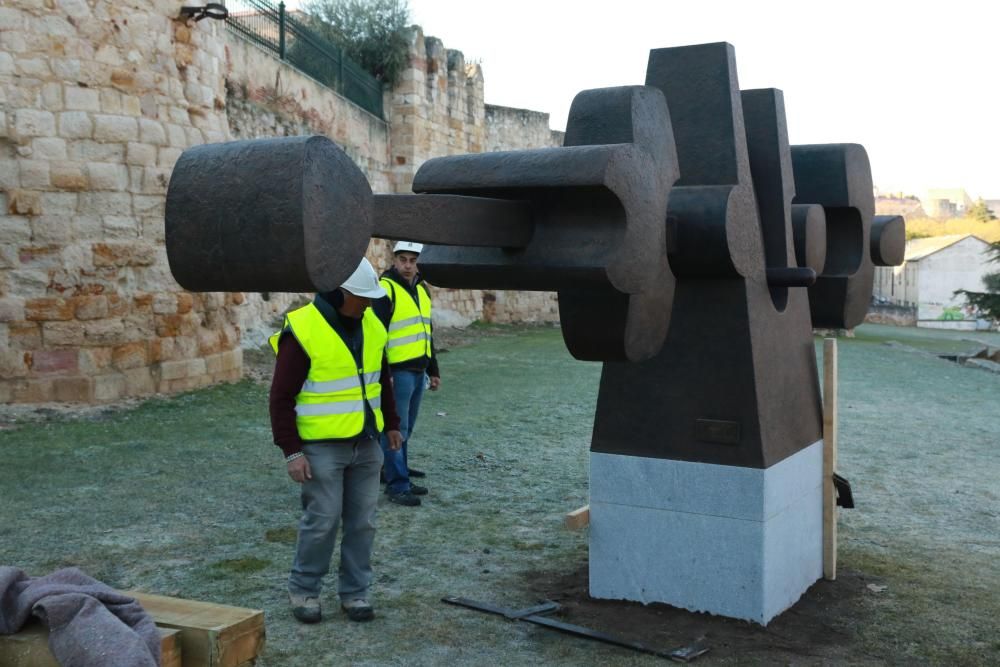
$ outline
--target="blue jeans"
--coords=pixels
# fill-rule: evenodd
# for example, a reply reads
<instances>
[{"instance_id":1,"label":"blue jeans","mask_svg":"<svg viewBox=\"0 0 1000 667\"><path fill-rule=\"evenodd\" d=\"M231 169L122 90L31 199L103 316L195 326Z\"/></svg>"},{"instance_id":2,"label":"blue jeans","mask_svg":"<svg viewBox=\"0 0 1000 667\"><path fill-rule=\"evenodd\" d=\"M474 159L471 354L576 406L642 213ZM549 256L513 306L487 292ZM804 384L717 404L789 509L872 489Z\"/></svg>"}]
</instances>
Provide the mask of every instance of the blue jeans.
<instances>
[{"instance_id":1,"label":"blue jeans","mask_svg":"<svg viewBox=\"0 0 1000 667\"><path fill-rule=\"evenodd\" d=\"M302 449L310 465L312 478L305 481L301 487L303 513L299 526L295 557L289 580L289 591L296 595L319 596L324 575L328 572L339 527L343 526L338 573L338 593L342 601L365 598L372 580L371 556L375 530L375 514L379 491L378 474L382 461L380 448L372 438L360 438L352 442L331 444L305 444Z\"/></svg>"},{"instance_id":2,"label":"blue jeans","mask_svg":"<svg viewBox=\"0 0 1000 667\"><path fill-rule=\"evenodd\" d=\"M384 459L384 469L387 482L387 490L389 494L409 492L410 488L408 461L408 443L416 421L425 386L425 373L403 370L391 370L396 407L400 420L400 430L403 440L402 448L396 451L390 450L388 440L383 433L381 442Z\"/></svg>"}]
</instances>

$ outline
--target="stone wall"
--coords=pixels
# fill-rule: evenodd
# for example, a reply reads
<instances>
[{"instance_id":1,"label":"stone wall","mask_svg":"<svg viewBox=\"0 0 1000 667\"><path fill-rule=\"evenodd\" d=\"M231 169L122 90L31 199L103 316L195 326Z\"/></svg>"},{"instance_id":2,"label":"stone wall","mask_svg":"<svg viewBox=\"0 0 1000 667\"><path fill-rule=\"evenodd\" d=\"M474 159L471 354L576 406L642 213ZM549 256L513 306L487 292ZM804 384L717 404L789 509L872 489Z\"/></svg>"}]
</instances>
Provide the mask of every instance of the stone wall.
<instances>
[{"instance_id":1,"label":"stone wall","mask_svg":"<svg viewBox=\"0 0 1000 667\"><path fill-rule=\"evenodd\" d=\"M243 295L191 294L180 290L169 273L163 243L163 198L174 161L187 146L226 139L222 26L211 20L192 25L174 20L179 4L165 0L131 0L127 2L6 0L0 10L0 211L0 402L99 401L188 389L241 376L241 354L236 309Z\"/></svg>"},{"instance_id":2,"label":"stone wall","mask_svg":"<svg viewBox=\"0 0 1000 667\"><path fill-rule=\"evenodd\" d=\"M486 152L562 146L565 136L564 132L551 130L549 124L550 118L548 113L486 104L485 108L486 128Z\"/></svg>"},{"instance_id":3,"label":"stone wall","mask_svg":"<svg viewBox=\"0 0 1000 667\"><path fill-rule=\"evenodd\" d=\"M554 145L543 114L492 107L487 115L481 69L415 27L410 34L410 66L398 87L386 93L386 120L376 118L276 58L228 32L220 21L177 21L179 5L171 0L54 0L6 0L0 10L0 402L101 401L189 389L241 377L241 346L261 345L282 313L306 295L270 294L192 294L181 289L172 278L165 256L163 214L168 177L180 153L188 146L231 139L321 133L338 142L366 174L376 192L409 192L416 169L430 157L498 148L521 148ZM558 317L552 294L435 290L436 325L447 326L474 321L551 321ZM390 242L374 240L368 254L379 269L391 262Z\"/></svg>"}]
</instances>

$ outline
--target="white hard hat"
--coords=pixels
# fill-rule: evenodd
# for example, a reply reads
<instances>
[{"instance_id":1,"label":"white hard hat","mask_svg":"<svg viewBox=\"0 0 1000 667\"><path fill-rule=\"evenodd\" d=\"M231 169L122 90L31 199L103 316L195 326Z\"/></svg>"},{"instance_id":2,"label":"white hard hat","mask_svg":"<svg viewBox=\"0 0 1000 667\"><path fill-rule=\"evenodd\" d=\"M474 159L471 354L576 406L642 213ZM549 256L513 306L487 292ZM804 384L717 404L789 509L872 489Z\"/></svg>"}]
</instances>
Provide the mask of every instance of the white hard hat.
<instances>
[{"instance_id":1,"label":"white hard hat","mask_svg":"<svg viewBox=\"0 0 1000 667\"><path fill-rule=\"evenodd\" d=\"M344 290L358 297L375 298L385 297L386 293L380 283L377 275L370 262L363 257L357 268L340 287Z\"/></svg>"},{"instance_id":2,"label":"white hard hat","mask_svg":"<svg viewBox=\"0 0 1000 667\"><path fill-rule=\"evenodd\" d=\"M398 241L393 248L393 253L406 252L411 252L419 255L422 252L423 244L405 241Z\"/></svg>"}]
</instances>

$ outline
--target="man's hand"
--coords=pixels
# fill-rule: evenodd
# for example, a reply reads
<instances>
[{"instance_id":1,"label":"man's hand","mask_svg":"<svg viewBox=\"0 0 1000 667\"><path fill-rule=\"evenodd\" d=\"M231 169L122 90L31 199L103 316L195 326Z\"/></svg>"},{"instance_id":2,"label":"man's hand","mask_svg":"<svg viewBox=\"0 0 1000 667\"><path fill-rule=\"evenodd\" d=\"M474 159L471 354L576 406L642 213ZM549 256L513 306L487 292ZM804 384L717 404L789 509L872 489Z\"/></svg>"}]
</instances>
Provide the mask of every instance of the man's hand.
<instances>
[{"instance_id":1,"label":"man's hand","mask_svg":"<svg viewBox=\"0 0 1000 667\"><path fill-rule=\"evenodd\" d=\"M430 376L429 379L430 380L429 389L432 391L436 391L439 389L441 382L440 377Z\"/></svg>"},{"instance_id":2,"label":"man's hand","mask_svg":"<svg viewBox=\"0 0 1000 667\"><path fill-rule=\"evenodd\" d=\"M308 460L304 455L287 463L287 470L289 475L292 480L300 484L309 479L312 479L311 470Z\"/></svg>"},{"instance_id":3,"label":"man's hand","mask_svg":"<svg viewBox=\"0 0 1000 667\"><path fill-rule=\"evenodd\" d=\"M389 448L394 451L401 450L403 439L400 431L396 430L386 430L386 436L389 442Z\"/></svg>"}]
</instances>

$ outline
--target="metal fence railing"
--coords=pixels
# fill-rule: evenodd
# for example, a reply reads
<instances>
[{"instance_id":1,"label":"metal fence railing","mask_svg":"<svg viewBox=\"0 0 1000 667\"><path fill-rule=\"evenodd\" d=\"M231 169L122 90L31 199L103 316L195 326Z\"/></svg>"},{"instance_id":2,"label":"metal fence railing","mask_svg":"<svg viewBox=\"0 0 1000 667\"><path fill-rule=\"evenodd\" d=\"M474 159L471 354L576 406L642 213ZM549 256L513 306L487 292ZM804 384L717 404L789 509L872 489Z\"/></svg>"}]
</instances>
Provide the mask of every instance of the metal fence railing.
<instances>
[{"instance_id":1,"label":"metal fence railing","mask_svg":"<svg viewBox=\"0 0 1000 667\"><path fill-rule=\"evenodd\" d=\"M338 46L324 39L308 28L302 20L290 15L282 1L276 6L265 0L226 0L225 4L228 10L227 26L231 31L255 44L275 53L284 60L379 118L383 118L382 85L378 80L344 55Z\"/></svg>"}]
</instances>

